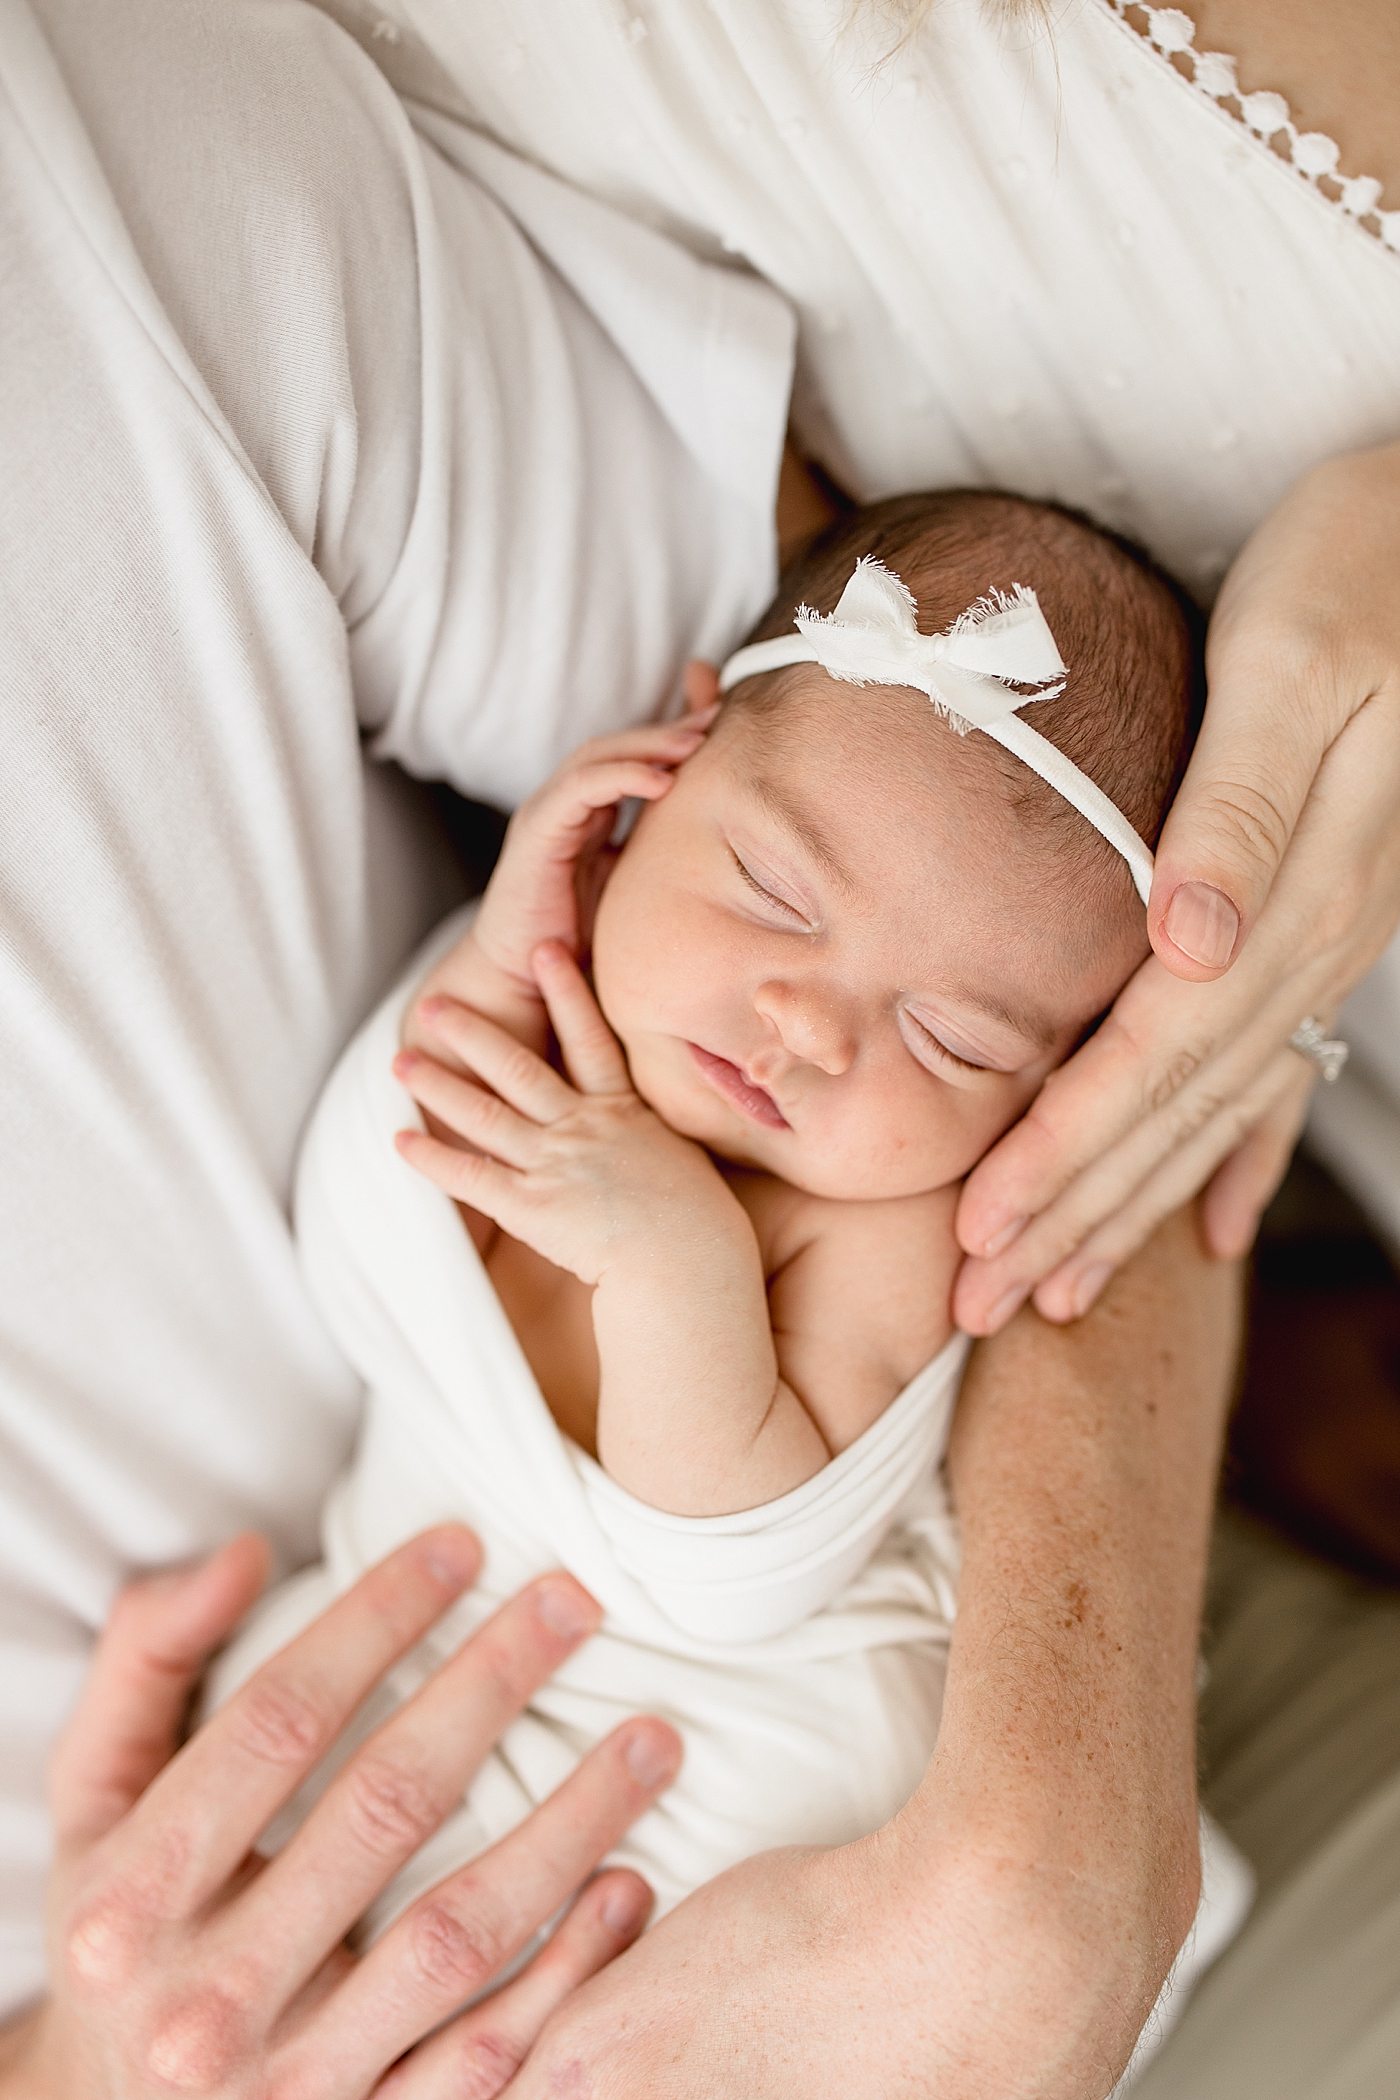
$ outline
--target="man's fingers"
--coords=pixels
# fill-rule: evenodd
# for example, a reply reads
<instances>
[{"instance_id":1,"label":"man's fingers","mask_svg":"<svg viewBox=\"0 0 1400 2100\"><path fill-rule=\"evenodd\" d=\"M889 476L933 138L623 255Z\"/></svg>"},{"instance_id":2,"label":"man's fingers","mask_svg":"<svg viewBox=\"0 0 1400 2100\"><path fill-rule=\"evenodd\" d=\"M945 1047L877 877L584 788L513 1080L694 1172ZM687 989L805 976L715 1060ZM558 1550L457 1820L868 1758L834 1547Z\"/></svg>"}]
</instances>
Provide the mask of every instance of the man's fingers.
<instances>
[{"instance_id":1,"label":"man's fingers","mask_svg":"<svg viewBox=\"0 0 1400 2100\"><path fill-rule=\"evenodd\" d=\"M255 1534L243 1534L197 1567L163 1573L133 1583L119 1595L107 1626L98 1643L86 1687L56 1749L50 1771L50 1791L59 1844L84 1847L107 1833L132 1807L175 1752L190 1693L209 1657L260 1594L267 1577L270 1551Z\"/></svg>"},{"instance_id":2,"label":"man's fingers","mask_svg":"<svg viewBox=\"0 0 1400 2100\"><path fill-rule=\"evenodd\" d=\"M531 962L569 1074L582 1094L616 1094L630 1091L630 1079L622 1050L603 1017L585 977L561 942L544 942L537 949Z\"/></svg>"},{"instance_id":3,"label":"man's fingers","mask_svg":"<svg viewBox=\"0 0 1400 2100\"><path fill-rule=\"evenodd\" d=\"M632 1944L641 1931L652 1906L652 1892L638 1875L619 1869L601 1875L583 1891L544 1948L512 1982L420 2044L375 2090L375 2100L491 2100L505 2090L554 2011L570 1994Z\"/></svg>"},{"instance_id":4,"label":"man's fingers","mask_svg":"<svg viewBox=\"0 0 1400 2100\"><path fill-rule=\"evenodd\" d=\"M396 1873L447 1817L493 1745L538 1688L598 1626L602 1609L574 1578L561 1571L541 1578L506 1603L349 1759L290 1843L226 1912L217 1930L230 1949L254 1949L272 1988L290 2000Z\"/></svg>"},{"instance_id":5,"label":"man's fingers","mask_svg":"<svg viewBox=\"0 0 1400 2100\"><path fill-rule=\"evenodd\" d=\"M326 2016L310 2023L302 2045L328 2091L360 2091L366 2070L383 2070L414 2042L484 1989L548 1921L629 1827L671 1782L682 1761L677 1733L657 1719L626 1722L588 1754L562 1786L503 1840L415 1902L367 1954Z\"/></svg>"},{"instance_id":6,"label":"man's fingers","mask_svg":"<svg viewBox=\"0 0 1400 2100\"><path fill-rule=\"evenodd\" d=\"M480 1544L462 1526L446 1525L413 1539L371 1570L302 1634L264 1665L197 1733L142 1797L113 1839L112 1871L119 1884L125 1876L149 1879L150 1860L160 1863L159 1909L165 1918L187 1917L217 1897L271 1819L320 1760L368 1693L475 1578L480 1564Z\"/></svg>"}]
</instances>

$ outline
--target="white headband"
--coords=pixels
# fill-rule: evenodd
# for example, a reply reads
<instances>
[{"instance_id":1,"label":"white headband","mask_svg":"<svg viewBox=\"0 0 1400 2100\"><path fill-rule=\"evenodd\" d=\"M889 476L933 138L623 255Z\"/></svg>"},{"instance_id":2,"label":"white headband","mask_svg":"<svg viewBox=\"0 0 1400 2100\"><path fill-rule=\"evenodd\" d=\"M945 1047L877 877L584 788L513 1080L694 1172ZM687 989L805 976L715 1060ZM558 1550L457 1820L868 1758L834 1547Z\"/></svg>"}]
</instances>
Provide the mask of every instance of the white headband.
<instances>
[{"instance_id":1,"label":"white headband","mask_svg":"<svg viewBox=\"0 0 1400 2100\"><path fill-rule=\"evenodd\" d=\"M728 658L719 677L721 693L754 675L801 662L818 662L831 676L849 683L906 686L922 691L960 734L976 726L1015 754L1074 806L1125 859L1144 906L1149 898L1154 863L1151 852L1112 801L1053 744L1022 720L1017 710L1063 691L1066 669L1033 590L1018 584L1009 595L997 591L966 610L943 635L922 635L917 628L915 600L898 576L872 557L859 558L832 616L824 617L803 605L794 620L797 633L749 645ZM1036 685L1040 690L1026 695L1010 688Z\"/></svg>"}]
</instances>

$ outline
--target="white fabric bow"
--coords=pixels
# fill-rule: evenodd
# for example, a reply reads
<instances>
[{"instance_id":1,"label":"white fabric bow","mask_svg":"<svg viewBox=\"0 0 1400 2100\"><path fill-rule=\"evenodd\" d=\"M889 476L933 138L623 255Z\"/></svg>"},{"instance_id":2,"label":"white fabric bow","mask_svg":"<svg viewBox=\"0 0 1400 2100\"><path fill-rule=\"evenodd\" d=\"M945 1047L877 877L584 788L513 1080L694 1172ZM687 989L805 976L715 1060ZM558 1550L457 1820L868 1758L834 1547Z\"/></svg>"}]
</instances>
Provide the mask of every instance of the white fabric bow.
<instances>
[{"instance_id":1,"label":"white fabric bow","mask_svg":"<svg viewBox=\"0 0 1400 2100\"><path fill-rule=\"evenodd\" d=\"M794 623L817 661L833 676L851 683L909 686L924 692L961 733L973 726L987 728L1024 704L1027 697L1009 689L1014 686L1038 686L1037 699L1063 692L1066 668L1033 591L1019 585L1009 594L994 592L964 612L944 634L924 635L918 631L916 602L900 578L868 556L858 561L833 614L826 618L803 606Z\"/></svg>"},{"instance_id":2,"label":"white fabric bow","mask_svg":"<svg viewBox=\"0 0 1400 2100\"><path fill-rule=\"evenodd\" d=\"M960 733L978 727L1015 753L1077 809L1125 859L1144 905L1150 893L1154 857L1119 810L1078 767L1020 717L1019 709L1064 691L1066 668L1033 590L1018 584L1008 593L995 591L973 605L942 634L926 635L918 631L916 602L900 578L873 557L861 557L830 617L802 605L795 619L796 633L749 645L732 655L720 671L720 690L725 693L746 678L799 662L816 662L833 677L857 685L907 686L923 692Z\"/></svg>"}]
</instances>

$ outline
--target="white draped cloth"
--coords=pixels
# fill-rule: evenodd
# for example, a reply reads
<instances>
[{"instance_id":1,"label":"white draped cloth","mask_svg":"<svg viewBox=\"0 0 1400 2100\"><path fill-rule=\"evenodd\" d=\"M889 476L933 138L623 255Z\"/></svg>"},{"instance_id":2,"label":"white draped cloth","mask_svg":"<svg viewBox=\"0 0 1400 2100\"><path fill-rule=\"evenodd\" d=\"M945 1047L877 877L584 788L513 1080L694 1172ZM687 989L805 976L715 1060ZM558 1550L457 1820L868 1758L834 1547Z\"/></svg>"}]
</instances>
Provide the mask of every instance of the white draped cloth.
<instances>
[{"instance_id":1,"label":"white draped cloth","mask_svg":"<svg viewBox=\"0 0 1400 2100\"><path fill-rule=\"evenodd\" d=\"M401 1697L478 1622L533 1575L564 1565L605 1605L605 1627L540 1691L488 1761L465 1804L390 1893L378 1917L503 1833L567 1774L580 1752L629 1714L659 1712L683 1730L687 1754L680 1781L629 1835L618 1855L647 1876L664 1908L726 1866L772 1844L845 1842L882 1825L918 1787L936 1732L955 1591L958 1545L938 1469L968 1344L957 1335L864 1434L819 1473L775 1503L734 1515L684 1519L635 1499L558 1430L455 1206L398 1158L392 1136L417 1114L390 1072L404 999L404 989L389 997L343 1058L313 1117L297 1179L297 1229L307 1283L331 1335L365 1382L367 1400L356 1458L327 1501L323 1564L274 1595L220 1663L216 1698L392 1546L446 1518L470 1523L486 1545L484 1578L394 1679L385 1699Z\"/></svg>"},{"instance_id":2,"label":"white draped cloth","mask_svg":"<svg viewBox=\"0 0 1400 2100\"><path fill-rule=\"evenodd\" d=\"M0 2015L42 1985L46 1758L119 1581L259 1526L291 1567L314 1553L319 1507L353 1437L360 1385L311 1305L295 1263L287 1209L303 1121L336 1055L412 947L461 890L422 804L365 747L483 798L514 803L584 736L642 720L673 697L686 655L733 647L772 590L772 503L790 386L792 323L782 300L441 123L418 134L379 72L328 18L291 0L200 8L181 0L0 0L0 1486Z\"/></svg>"},{"instance_id":3,"label":"white draped cloth","mask_svg":"<svg viewBox=\"0 0 1400 2100\"><path fill-rule=\"evenodd\" d=\"M959 1541L940 1466L968 1344L957 1334L853 1444L784 1498L738 1514L694 1519L661 1513L624 1490L557 1428L456 1207L397 1156L392 1136L418 1113L390 1073L407 992L467 920L455 914L347 1050L314 1114L297 1174L296 1227L308 1286L332 1336L366 1383L366 1406L356 1457L327 1500L322 1562L270 1596L219 1663L209 1689L216 1703L390 1548L436 1521L467 1521L485 1544L484 1576L361 1713L355 1731L268 1840L279 1843L346 1753L525 1580L564 1565L605 1605L604 1627L534 1697L488 1758L464 1800L373 1908L369 1930L382 1929L413 1897L503 1835L566 1776L579 1756L624 1717L660 1713L680 1729L687 1751L679 1779L609 1857L640 1871L658 1894L657 1916L729 1864L774 1845L847 1843L887 1823L918 1787L935 1743L956 1598ZM1250 1871L1222 1833L1202 1818L1203 1890L1196 1925L1145 2035L1138 2062L1159 2042L1195 1979L1239 1928L1253 1892Z\"/></svg>"}]
</instances>

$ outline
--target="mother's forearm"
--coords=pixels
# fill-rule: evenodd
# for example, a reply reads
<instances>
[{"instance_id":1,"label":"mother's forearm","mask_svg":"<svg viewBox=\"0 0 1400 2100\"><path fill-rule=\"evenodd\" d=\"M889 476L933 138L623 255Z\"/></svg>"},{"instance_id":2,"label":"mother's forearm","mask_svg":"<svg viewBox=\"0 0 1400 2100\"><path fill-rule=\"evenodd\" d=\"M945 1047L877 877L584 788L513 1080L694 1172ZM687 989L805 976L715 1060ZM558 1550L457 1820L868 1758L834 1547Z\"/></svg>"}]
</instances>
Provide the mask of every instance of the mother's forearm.
<instances>
[{"instance_id":1,"label":"mother's forearm","mask_svg":"<svg viewBox=\"0 0 1400 2100\"><path fill-rule=\"evenodd\" d=\"M957 1855L1015 1910L1029 1904L1047 1936L1052 1965L1082 1997L1087 2021L1103 2019L1090 2002L1105 1992L1122 2002L1125 2024L1142 2018L1192 1918L1197 1894L1194 1710L1196 1644L1218 1456L1239 1336L1239 1272L1206 1259L1189 1214L1166 1225L1080 1324L1055 1329L1029 1311L974 1355L961 1399L949 1461L965 1550L961 1594L937 1753L909 1820L928 1824L929 1856Z\"/></svg>"}]
</instances>

